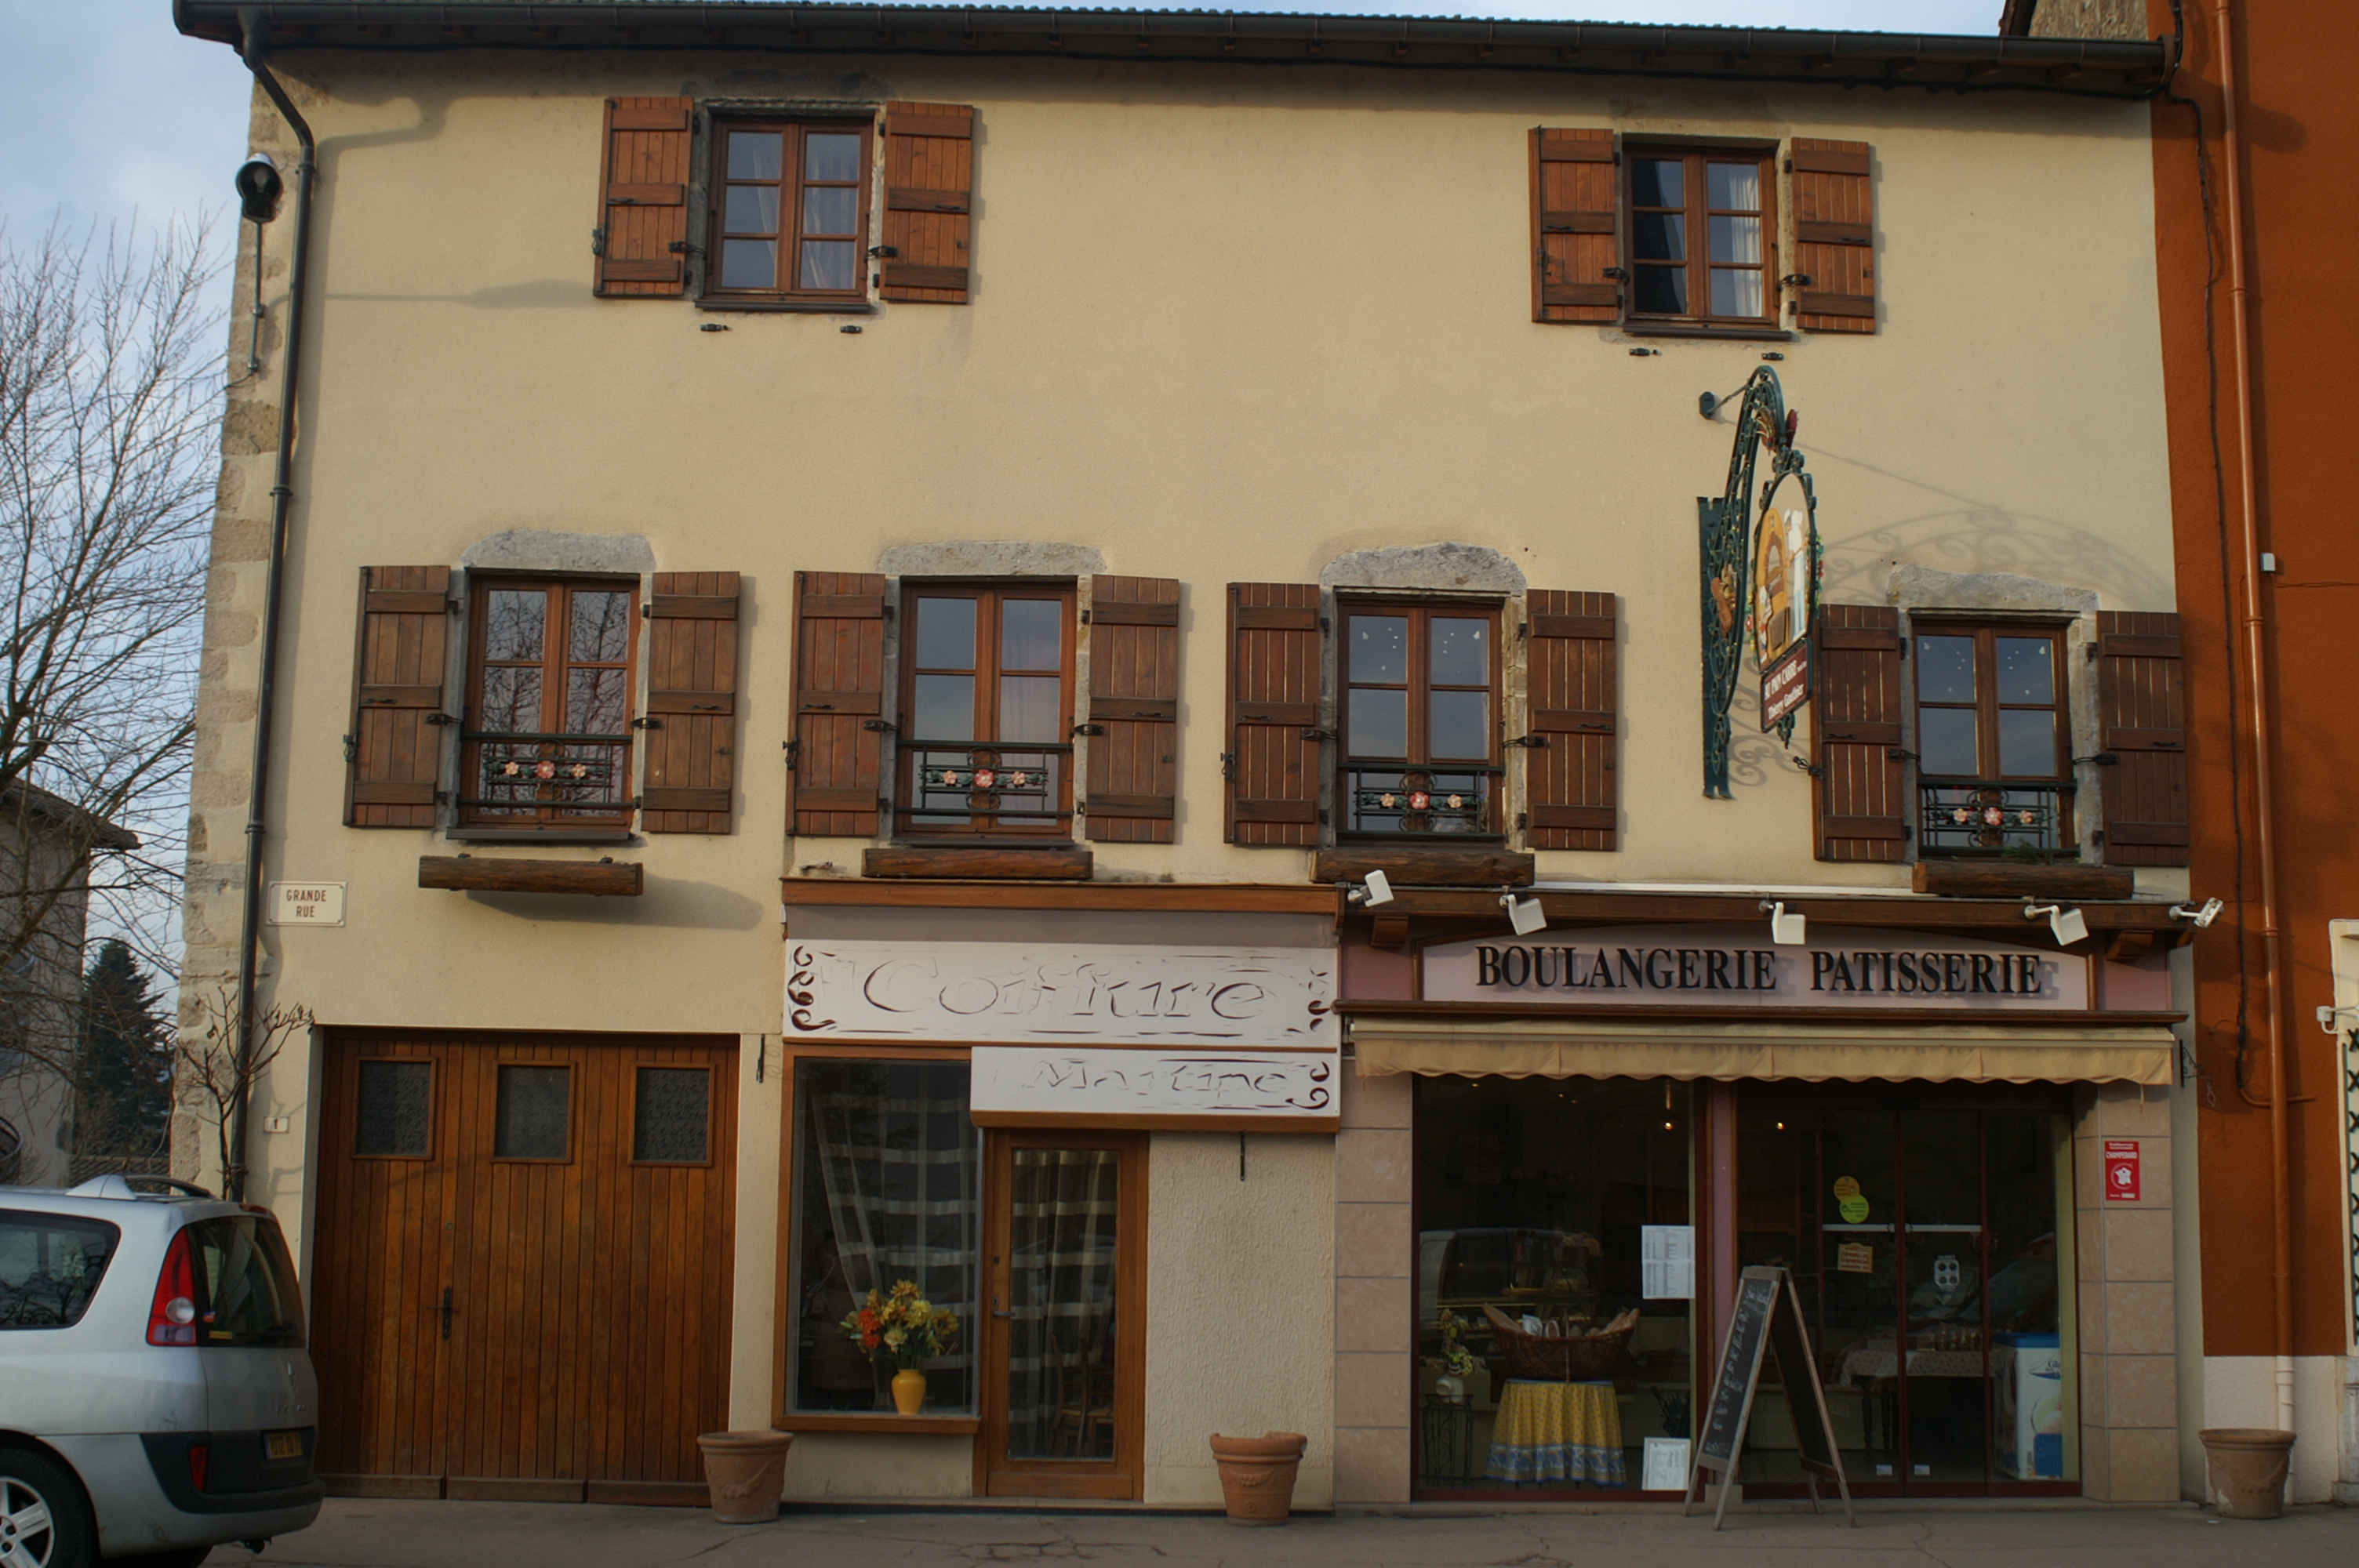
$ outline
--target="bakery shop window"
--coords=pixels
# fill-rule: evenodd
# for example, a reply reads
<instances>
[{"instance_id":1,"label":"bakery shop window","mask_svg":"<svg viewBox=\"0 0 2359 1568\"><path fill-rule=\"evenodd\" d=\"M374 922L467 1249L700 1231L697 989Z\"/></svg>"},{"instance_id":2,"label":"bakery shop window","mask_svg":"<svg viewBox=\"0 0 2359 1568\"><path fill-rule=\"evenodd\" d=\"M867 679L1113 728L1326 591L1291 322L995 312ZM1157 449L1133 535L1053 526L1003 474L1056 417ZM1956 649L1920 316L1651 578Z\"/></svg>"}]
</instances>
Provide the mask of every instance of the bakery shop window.
<instances>
[{"instance_id":1,"label":"bakery shop window","mask_svg":"<svg viewBox=\"0 0 2359 1568\"><path fill-rule=\"evenodd\" d=\"M1417 1083L1416 1182L1419 1224L1415 1481L1419 1494L1679 1491L1683 1479L1694 1394L1691 1087L1670 1080L1430 1077Z\"/></svg>"}]
</instances>

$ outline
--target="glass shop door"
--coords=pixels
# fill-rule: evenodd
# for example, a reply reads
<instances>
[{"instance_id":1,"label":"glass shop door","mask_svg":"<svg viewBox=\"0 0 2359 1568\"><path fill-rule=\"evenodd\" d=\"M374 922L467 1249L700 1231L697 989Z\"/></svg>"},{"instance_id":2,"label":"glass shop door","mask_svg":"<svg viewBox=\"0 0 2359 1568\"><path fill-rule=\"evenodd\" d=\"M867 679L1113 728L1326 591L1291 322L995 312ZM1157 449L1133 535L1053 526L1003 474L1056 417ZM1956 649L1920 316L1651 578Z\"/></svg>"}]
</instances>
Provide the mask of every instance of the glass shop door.
<instances>
[{"instance_id":1,"label":"glass shop door","mask_svg":"<svg viewBox=\"0 0 2359 1568\"><path fill-rule=\"evenodd\" d=\"M2060 1332L2070 1307L2069 1213L2059 1213L2059 1194L2069 1190L2069 1136L2062 1119L2051 1113L1930 1106L1920 1101L1810 1108L1759 1095L1739 1115L1740 1262L1793 1268L1820 1360L1821 1383L1852 1489L1865 1496L1946 1496L2038 1493L2078 1489L2070 1342ZM1801 1480L1787 1405L1772 1363L1766 1367L1744 1469L1746 1484L1768 1493Z\"/></svg>"},{"instance_id":2,"label":"glass shop door","mask_svg":"<svg viewBox=\"0 0 2359 1568\"><path fill-rule=\"evenodd\" d=\"M986 1138L985 1305L978 1489L984 1496L1136 1499L1142 1495L1145 1247L1144 1139L1138 1134L995 1129Z\"/></svg>"}]
</instances>

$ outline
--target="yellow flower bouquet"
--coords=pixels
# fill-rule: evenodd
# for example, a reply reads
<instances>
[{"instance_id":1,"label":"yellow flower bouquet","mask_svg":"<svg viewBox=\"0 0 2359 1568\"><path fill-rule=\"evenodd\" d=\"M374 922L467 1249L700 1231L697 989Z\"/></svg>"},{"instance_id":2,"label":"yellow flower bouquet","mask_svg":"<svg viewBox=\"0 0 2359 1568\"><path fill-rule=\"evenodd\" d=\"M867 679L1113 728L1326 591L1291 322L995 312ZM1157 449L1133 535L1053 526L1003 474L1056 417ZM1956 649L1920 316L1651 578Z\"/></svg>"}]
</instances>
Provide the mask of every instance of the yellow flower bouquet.
<instances>
[{"instance_id":1,"label":"yellow flower bouquet","mask_svg":"<svg viewBox=\"0 0 2359 1568\"><path fill-rule=\"evenodd\" d=\"M897 1370L919 1370L927 1358L946 1354L954 1346L958 1330L957 1316L948 1308L939 1308L921 1296L914 1281L905 1280L895 1282L888 1292L871 1290L864 1304L843 1319L838 1326L873 1359L888 1356Z\"/></svg>"}]
</instances>

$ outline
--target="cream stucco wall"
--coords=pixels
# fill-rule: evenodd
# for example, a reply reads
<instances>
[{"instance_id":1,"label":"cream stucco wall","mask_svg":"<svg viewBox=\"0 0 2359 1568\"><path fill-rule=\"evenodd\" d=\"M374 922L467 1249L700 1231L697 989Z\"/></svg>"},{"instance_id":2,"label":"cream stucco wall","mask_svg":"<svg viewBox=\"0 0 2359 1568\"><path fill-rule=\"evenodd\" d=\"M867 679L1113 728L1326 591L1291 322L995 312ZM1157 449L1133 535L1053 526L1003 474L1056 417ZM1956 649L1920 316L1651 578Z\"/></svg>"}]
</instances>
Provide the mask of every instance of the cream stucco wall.
<instances>
[{"instance_id":1,"label":"cream stucco wall","mask_svg":"<svg viewBox=\"0 0 2359 1568\"><path fill-rule=\"evenodd\" d=\"M2105 609L2169 609L2171 597L2145 107L2017 94L1967 100L1801 87L891 59L798 71L766 58L430 54L388 59L291 51L277 59L321 139L266 877L347 882L343 928L264 932L268 990L332 1024L776 1033L782 980L776 877L797 867L856 867L861 842L783 838L793 572L875 569L886 550L965 538L1089 545L1113 571L1183 581L1178 843L1095 847L1100 876L1299 883L1308 856L1220 842L1224 582L1310 581L1347 551L1455 540L1499 551L1534 585L1622 596L1622 851L1541 856L1543 877L1904 885L1907 869L1812 861L1808 779L1756 732L1740 693L1733 803L1700 795L1694 497L1722 488L1732 428L1697 416L1699 392L1728 393L1774 349L1819 492L1831 599L1881 602L1894 564L2017 573L2095 592ZM364 565L450 563L508 529L645 537L659 569L742 571L735 833L627 846L647 872L641 899L462 895L417 888L417 858L452 850L438 833L341 827L357 573ZM835 102L901 97L978 106L973 304L885 306L853 335L826 315L701 314L690 302L591 297L602 100L638 93ZM1881 332L1779 342L1687 342L1529 321L1526 132L1539 123L1643 134L1856 138L1874 145ZM1250 1181L1234 1182L1234 1140L1158 1138L1152 1174L1149 1496L1209 1498L1203 1433L1293 1423L1314 1436L1302 1497L1327 1496L1332 1360L1239 1354L1231 1325L1239 1301L1300 1298L1310 1338L1332 1291L1332 1144L1256 1139ZM193 794L186 996L234 969L280 326L289 222L266 234L265 373L231 392ZM766 1412L777 1153L777 1084L742 1083L734 1422ZM271 1075L259 1179L299 1231L309 1187L310 1052L295 1051ZM880 1473L836 1437L800 1442L789 1484L818 1496ZM887 1468L919 1490L962 1493L968 1472L911 1438ZM288 159L292 142L266 110L255 139ZM606 851L530 846L499 853L574 859Z\"/></svg>"}]
</instances>

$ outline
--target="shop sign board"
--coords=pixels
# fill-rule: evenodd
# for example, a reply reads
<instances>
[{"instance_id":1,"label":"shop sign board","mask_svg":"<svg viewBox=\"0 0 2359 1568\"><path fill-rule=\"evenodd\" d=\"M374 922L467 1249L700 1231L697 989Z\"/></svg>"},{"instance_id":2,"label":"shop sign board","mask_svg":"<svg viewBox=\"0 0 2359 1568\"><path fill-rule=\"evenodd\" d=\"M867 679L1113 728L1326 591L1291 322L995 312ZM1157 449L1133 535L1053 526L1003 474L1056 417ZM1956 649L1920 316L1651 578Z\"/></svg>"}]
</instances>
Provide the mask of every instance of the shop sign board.
<instances>
[{"instance_id":1,"label":"shop sign board","mask_svg":"<svg viewBox=\"0 0 2359 1568\"><path fill-rule=\"evenodd\" d=\"M2104 1166L2105 1201L2136 1202L2140 1200L2140 1145L2138 1141L2108 1140L2104 1142Z\"/></svg>"},{"instance_id":2,"label":"shop sign board","mask_svg":"<svg viewBox=\"0 0 2359 1568\"><path fill-rule=\"evenodd\" d=\"M1790 1411L1797 1458L1803 1468L1815 1510L1818 1478L1833 1479L1842 1494L1847 1522L1855 1527L1845 1473L1792 1273L1781 1267L1754 1266L1743 1269L1711 1397L1698 1422L1699 1434L1682 1503L1682 1518L1690 1512L1706 1472L1717 1472L1721 1478L1713 1527L1717 1530L1727 1504L1766 1356L1775 1357L1782 1385L1789 1392L1807 1387L1813 1396L1808 1405Z\"/></svg>"},{"instance_id":3,"label":"shop sign board","mask_svg":"<svg viewBox=\"0 0 2359 1568\"><path fill-rule=\"evenodd\" d=\"M1804 705L1810 696L1808 633L1814 604L1816 533L1811 494L1799 476L1780 475L1772 481L1755 529L1752 554L1753 600L1750 616L1755 652L1761 678L1760 723L1765 733Z\"/></svg>"},{"instance_id":4,"label":"shop sign board","mask_svg":"<svg viewBox=\"0 0 2359 1568\"><path fill-rule=\"evenodd\" d=\"M789 944L785 1013L788 1036L1125 1046L1194 1044L1234 1049L1335 1050L1333 953L1325 949L908 941L796 941Z\"/></svg>"},{"instance_id":5,"label":"shop sign board","mask_svg":"<svg viewBox=\"0 0 2359 1568\"><path fill-rule=\"evenodd\" d=\"M1219 1118L1225 1121L1266 1121L1280 1131L1288 1121L1315 1120L1331 1124L1337 1112L1335 1095L1339 1056L1332 1052L1169 1052L1143 1049L984 1045L972 1053L971 1108L978 1124L1084 1119L1093 1124L1118 1125L1125 1119Z\"/></svg>"},{"instance_id":6,"label":"shop sign board","mask_svg":"<svg viewBox=\"0 0 2359 1568\"><path fill-rule=\"evenodd\" d=\"M1806 946L1774 945L1765 923L1569 929L1537 939L1486 937L1427 947L1422 955L1423 1000L1666 1007L1922 1009L1962 1011L2085 1011L2089 1006L2088 959L2060 949L2014 946L1973 938L1810 925Z\"/></svg>"}]
</instances>

